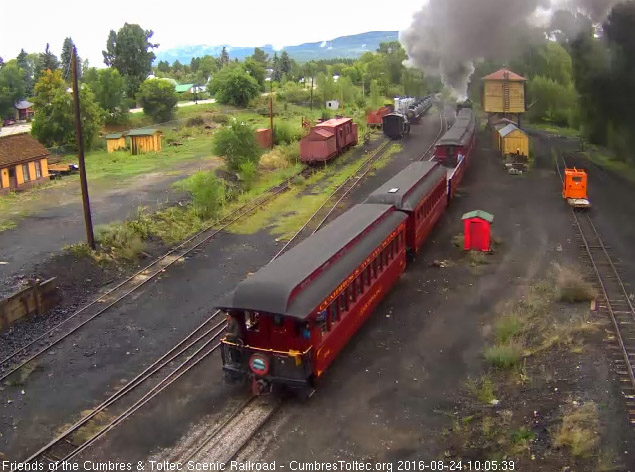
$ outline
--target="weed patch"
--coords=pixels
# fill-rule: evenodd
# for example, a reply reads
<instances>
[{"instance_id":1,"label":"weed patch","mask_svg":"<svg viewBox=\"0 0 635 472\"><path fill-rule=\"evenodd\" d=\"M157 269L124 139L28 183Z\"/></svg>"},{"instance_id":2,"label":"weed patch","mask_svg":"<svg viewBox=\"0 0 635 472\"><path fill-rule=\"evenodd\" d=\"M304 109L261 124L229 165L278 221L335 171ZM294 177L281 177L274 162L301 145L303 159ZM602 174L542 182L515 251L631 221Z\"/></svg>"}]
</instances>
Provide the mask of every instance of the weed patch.
<instances>
[{"instance_id":1,"label":"weed patch","mask_svg":"<svg viewBox=\"0 0 635 472\"><path fill-rule=\"evenodd\" d=\"M574 457L587 457L594 454L598 446L598 440L599 418L597 406L594 402L588 402L578 407L575 407L566 412L563 416L561 424L555 432L554 439L554 446L559 447L568 447Z\"/></svg>"},{"instance_id":2,"label":"weed patch","mask_svg":"<svg viewBox=\"0 0 635 472\"><path fill-rule=\"evenodd\" d=\"M585 280L580 272L577 268L555 265L556 275L557 296L560 301L565 301L570 303L574 303L594 300L597 294L593 286Z\"/></svg>"},{"instance_id":3,"label":"weed patch","mask_svg":"<svg viewBox=\"0 0 635 472\"><path fill-rule=\"evenodd\" d=\"M502 318L497 321L494 327L494 333L497 343L507 343L520 336L523 332L524 325L520 318L514 315L510 315Z\"/></svg>"},{"instance_id":4,"label":"weed patch","mask_svg":"<svg viewBox=\"0 0 635 472\"><path fill-rule=\"evenodd\" d=\"M511 342L507 343L499 343L485 349L484 356L485 358L493 367L501 369L509 369L518 365L523 355L523 350L521 345L515 342Z\"/></svg>"},{"instance_id":5,"label":"weed patch","mask_svg":"<svg viewBox=\"0 0 635 472\"><path fill-rule=\"evenodd\" d=\"M485 376L478 380L468 379L467 386L468 391L480 402L487 405L491 405L495 403L496 399L494 387L491 377Z\"/></svg>"}]
</instances>

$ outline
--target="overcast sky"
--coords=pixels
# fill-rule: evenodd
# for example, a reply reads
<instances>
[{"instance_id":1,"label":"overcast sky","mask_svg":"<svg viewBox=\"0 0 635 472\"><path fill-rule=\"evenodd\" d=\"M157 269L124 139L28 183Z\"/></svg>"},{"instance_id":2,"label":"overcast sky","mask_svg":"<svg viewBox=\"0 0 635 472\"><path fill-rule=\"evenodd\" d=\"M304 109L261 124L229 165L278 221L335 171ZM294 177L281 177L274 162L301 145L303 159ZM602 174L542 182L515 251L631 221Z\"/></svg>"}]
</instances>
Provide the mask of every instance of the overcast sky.
<instances>
[{"instance_id":1,"label":"overcast sky","mask_svg":"<svg viewBox=\"0 0 635 472\"><path fill-rule=\"evenodd\" d=\"M229 44L233 46L257 46L272 44L276 47L332 39L336 37L375 30L401 30L408 26L413 13L420 9L425 0L401 0L391 3L384 0L340 0L335 2L286 0L213 0L205 2L129 0L113 0L106 2L67 0L31 0L26 3L13 0L2 0L0 10L3 21L0 30L0 56L7 60L14 58L23 47L27 52L42 52L48 42L53 52L59 56L64 38L68 36L72 37L82 58L88 58L91 65L101 67L103 63L102 53L110 29L118 30L125 22L138 24L155 32L153 40L160 44L160 51L183 45L210 45Z\"/></svg>"}]
</instances>

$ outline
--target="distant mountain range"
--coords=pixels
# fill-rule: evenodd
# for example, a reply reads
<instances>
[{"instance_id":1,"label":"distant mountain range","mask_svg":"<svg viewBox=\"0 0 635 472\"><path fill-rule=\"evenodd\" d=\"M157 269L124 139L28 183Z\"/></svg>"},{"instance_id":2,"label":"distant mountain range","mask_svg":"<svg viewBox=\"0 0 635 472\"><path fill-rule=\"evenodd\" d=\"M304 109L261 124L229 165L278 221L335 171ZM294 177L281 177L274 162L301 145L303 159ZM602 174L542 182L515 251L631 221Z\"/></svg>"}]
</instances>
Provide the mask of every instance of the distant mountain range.
<instances>
[{"instance_id":1,"label":"distant mountain range","mask_svg":"<svg viewBox=\"0 0 635 472\"><path fill-rule=\"evenodd\" d=\"M284 47L283 49L296 61L303 62L312 60L342 58L356 58L368 51L375 51L381 42L398 40L398 31L374 31L353 35L339 37L335 39ZM189 64L192 57L201 57L205 55L220 56L223 47L226 47L231 59L237 58L241 60L253 54L254 47L234 47L227 45L208 46L204 45L192 45L156 52L155 64L159 61L164 60L171 63L177 60L184 64ZM272 57L276 51L271 45L259 46Z\"/></svg>"}]
</instances>

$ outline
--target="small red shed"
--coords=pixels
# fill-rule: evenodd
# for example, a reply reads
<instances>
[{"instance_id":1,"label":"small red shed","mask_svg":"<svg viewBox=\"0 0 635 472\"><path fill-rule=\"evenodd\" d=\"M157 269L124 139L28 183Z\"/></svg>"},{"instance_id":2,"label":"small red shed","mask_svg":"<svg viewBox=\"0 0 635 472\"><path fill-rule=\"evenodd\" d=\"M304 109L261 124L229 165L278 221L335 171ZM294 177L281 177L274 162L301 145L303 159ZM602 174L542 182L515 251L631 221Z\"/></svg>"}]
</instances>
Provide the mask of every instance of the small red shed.
<instances>
[{"instance_id":1,"label":"small red shed","mask_svg":"<svg viewBox=\"0 0 635 472\"><path fill-rule=\"evenodd\" d=\"M256 131L257 140L260 147L263 148L267 148L271 147L271 143L272 137L271 130L268 128L258 128Z\"/></svg>"},{"instance_id":2,"label":"small red shed","mask_svg":"<svg viewBox=\"0 0 635 472\"><path fill-rule=\"evenodd\" d=\"M467 213L462 216L464 223L464 250L470 250L486 252L490 251L491 239L491 227L494 217L492 214L481 210L477 210Z\"/></svg>"}]
</instances>

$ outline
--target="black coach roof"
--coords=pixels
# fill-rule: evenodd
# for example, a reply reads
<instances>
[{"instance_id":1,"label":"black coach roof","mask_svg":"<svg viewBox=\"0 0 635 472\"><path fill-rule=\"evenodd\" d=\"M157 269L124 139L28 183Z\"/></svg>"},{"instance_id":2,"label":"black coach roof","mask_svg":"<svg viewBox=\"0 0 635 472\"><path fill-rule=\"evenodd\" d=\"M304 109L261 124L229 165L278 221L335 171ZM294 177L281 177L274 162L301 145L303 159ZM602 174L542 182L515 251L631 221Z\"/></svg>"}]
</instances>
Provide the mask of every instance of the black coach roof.
<instances>
[{"instance_id":1,"label":"black coach roof","mask_svg":"<svg viewBox=\"0 0 635 472\"><path fill-rule=\"evenodd\" d=\"M406 219L406 214L395 211L391 205L361 204L355 206L313 235L303 241L257 272L240 283L218 307L222 309L240 309L286 315L300 319L304 319L349 275L355 270L382 241ZM294 293L297 288L323 265L323 270L305 288ZM355 240L357 240L348 250L339 255L340 251Z\"/></svg>"},{"instance_id":2,"label":"black coach roof","mask_svg":"<svg viewBox=\"0 0 635 472\"><path fill-rule=\"evenodd\" d=\"M445 178L446 172L436 161L428 161L424 162L414 162L397 174L391 179L369 195L365 202L368 203L378 203L394 205L398 210L413 211L421 200L433 187L437 185L440 179Z\"/></svg>"},{"instance_id":3,"label":"black coach roof","mask_svg":"<svg viewBox=\"0 0 635 472\"><path fill-rule=\"evenodd\" d=\"M443 136L437 143L437 146L448 145L466 145L470 138L475 127L475 123L472 110L467 108L464 108L459 111L453 125Z\"/></svg>"}]
</instances>

